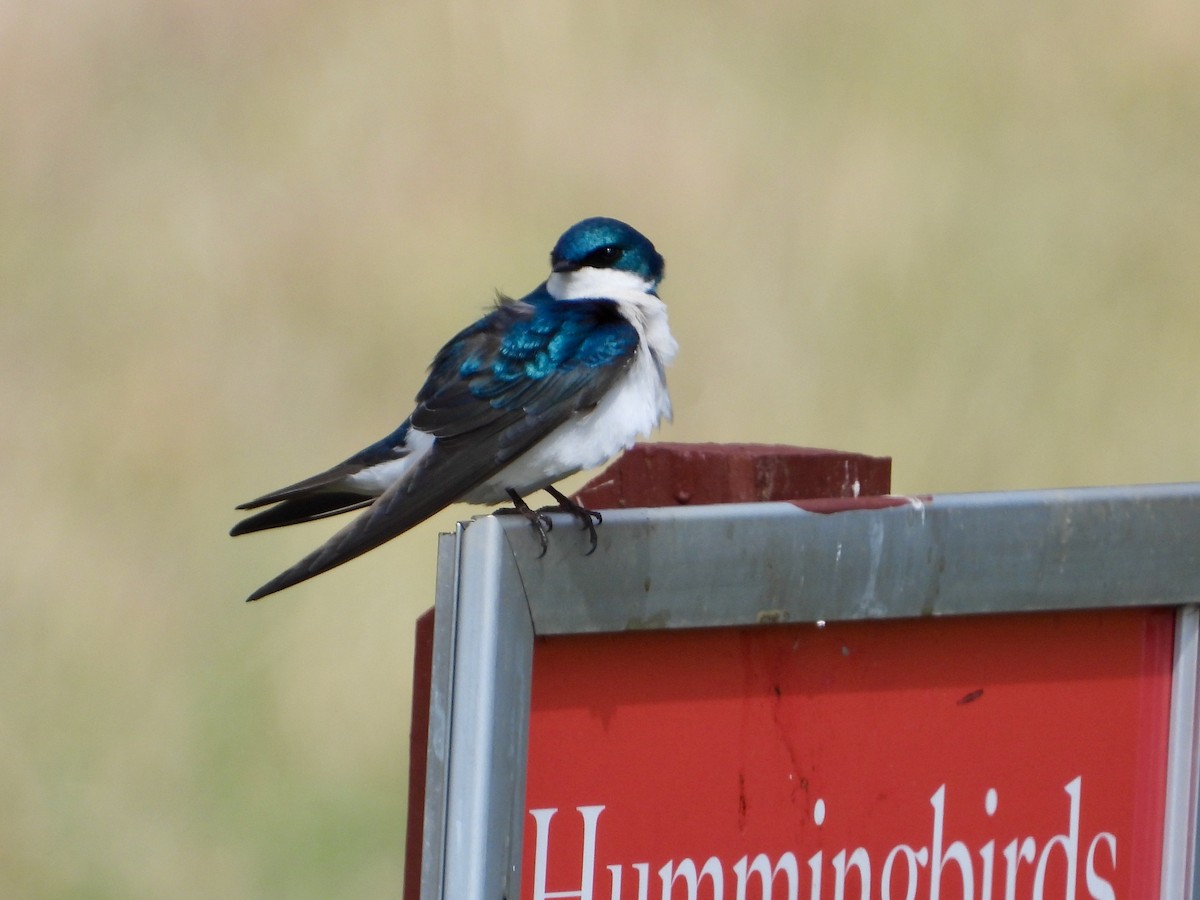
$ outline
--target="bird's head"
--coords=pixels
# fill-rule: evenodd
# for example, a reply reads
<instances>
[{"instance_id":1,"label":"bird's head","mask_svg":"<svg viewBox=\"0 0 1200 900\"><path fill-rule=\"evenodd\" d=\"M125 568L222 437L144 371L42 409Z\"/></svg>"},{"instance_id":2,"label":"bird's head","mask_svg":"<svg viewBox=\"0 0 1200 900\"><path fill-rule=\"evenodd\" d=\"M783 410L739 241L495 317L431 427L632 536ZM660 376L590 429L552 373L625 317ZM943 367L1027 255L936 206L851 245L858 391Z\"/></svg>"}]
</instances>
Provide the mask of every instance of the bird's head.
<instances>
[{"instance_id":1,"label":"bird's head","mask_svg":"<svg viewBox=\"0 0 1200 900\"><path fill-rule=\"evenodd\" d=\"M664 261L650 240L629 225L613 218L593 217L575 224L561 236L551 252L552 288L558 286L562 295L581 295L567 288L573 283L578 288L608 281L621 282L653 294L664 275Z\"/></svg>"}]
</instances>

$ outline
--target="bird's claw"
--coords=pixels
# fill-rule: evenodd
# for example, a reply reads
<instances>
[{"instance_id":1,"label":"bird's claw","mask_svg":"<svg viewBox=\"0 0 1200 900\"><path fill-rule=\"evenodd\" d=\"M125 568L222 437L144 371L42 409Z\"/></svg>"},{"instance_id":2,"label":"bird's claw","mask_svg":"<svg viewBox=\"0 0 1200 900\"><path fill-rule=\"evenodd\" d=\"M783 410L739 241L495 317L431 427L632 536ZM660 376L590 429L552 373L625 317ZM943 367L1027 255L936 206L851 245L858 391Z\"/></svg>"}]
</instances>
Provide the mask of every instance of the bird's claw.
<instances>
[{"instance_id":1,"label":"bird's claw","mask_svg":"<svg viewBox=\"0 0 1200 900\"><path fill-rule=\"evenodd\" d=\"M562 512L573 516L581 525L581 529L588 532L590 547L586 554L590 556L595 552L598 542L596 527L604 522L601 512L588 509L576 503L553 487L544 488L559 502L554 506L549 506L534 510L511 488L506 491L513 504L513 508L496 510L500 514L520 514L528 521L537 533L541 548L539 559L546 554L548 547L548 533L553 530L553 523L547 514L551 512Z\"/></svg>"},{"instance_id":2,"label":"bird's claw","mask_svg":"<svg viewBox=\"0 0 1200 900\"><path fill-rule=\"evenodd\" d=\"M513 504L513 509L498 509L497 514L520 514L528 521L537 533L541 549L539 558L543 557L548 549L548 534L553 528L553 522L542 510L534 511L513 489L508 489L507 492Z\"/></svg>"},{"instance_id":3,"label":"bird's claw","mask_svg":"<svg viewBox=\"0 0 1200 900\"><path fill-rule=\"evenodd\" d=\"M603 517L600 512L586 508L576 503L553 487L549 485L546 489L558 502L557 506L543 508L538 512L555 511L564 512L571 515L581 523L581 529L588 532L590 547L586 554L590 556L594 553L597 547L598 539L596 527L603 523Z\"/></svg>"}]
</instances>

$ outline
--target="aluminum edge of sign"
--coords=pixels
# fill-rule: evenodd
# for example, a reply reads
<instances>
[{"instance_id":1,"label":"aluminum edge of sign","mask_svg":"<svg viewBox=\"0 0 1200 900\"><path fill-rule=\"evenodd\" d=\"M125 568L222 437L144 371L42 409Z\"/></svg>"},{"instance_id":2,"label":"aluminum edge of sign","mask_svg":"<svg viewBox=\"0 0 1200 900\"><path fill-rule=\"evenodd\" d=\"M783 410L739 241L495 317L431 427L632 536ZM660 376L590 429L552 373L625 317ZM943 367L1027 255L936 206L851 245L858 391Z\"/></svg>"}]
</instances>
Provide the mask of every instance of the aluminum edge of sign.
<instances>
[{"instance_id":1,"label":"aluminum edge of sign","mask_svg":"<svg viewBox=\"0 0 1200 900\"><path fill-rule=\"evenodd\" d=\"M1177 613L1171 691L1167 770L1160 897L1193 900L1197 897L1196 866L1197 842L1200 838L1197 833L1198 765L1197 751L1200 722L1197 711L1200 664L1200 609L1193 605L1180 608Z\"/></svg>"},{"instance_id":2,"label":"aluminum edge of sign","mask_svg":"<svg viewBox=\"0 0 1200 900\"><path fill-rule=\"evenodd\" d=\"M518 576L498 519L488 517L459 532L453 539L457 553L439 550L439 562L454 557L452 576L439 565L439 576L449 575L450 591L439 583L435 619L435 667L431 699L430 758L434 758L435 715L446 715L450 726L437 735L448 737L439 771L428 770L421 900L504 900L518 897L530 700L533 630ZM451 643L451 653L437 653Z\"/></svg>"},{"instance_id":3,"label":"aluminum edge of sign","mask_svg":"<svg viewBox=\"0 0 1200 900\"><path fill-rule=\"evenodd\" d=\"M425 900L440 900L443 894L442 878L446 831L446 794L451 736L450 729L454 664L455 610L458 587L459 550L462 528L460 524L455 534L440 534L438 545L434 627L427 740L427 755L422 835L420 899Z\"/></svg>"},{"instance_id":4,"label":"aluminum edge of sign","mask_svg":"<svg viewBox=\"0 0 1200 900\"><path fill-rule=\"evenodd\" d=\"M596 553L586 556L587 538L569 518L559 516L544 558L528 524L514 516L502 521L539 635L627 630L1081 609L1114 606L1182 606L1200 597L1200 484L944 495L927 498L897 498L898 506L813 514L785 502L605 511Z\"/></svg>"}]
</instances>

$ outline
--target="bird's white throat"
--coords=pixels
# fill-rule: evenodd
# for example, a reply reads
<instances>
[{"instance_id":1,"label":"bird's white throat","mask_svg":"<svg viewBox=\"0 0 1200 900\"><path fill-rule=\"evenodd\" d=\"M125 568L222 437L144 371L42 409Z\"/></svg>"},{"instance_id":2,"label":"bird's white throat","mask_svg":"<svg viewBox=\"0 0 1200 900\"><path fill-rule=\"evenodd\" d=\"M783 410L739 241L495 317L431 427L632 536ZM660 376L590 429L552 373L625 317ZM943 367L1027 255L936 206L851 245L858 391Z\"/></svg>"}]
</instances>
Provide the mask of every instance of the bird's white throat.
<instances>
[{"instance_id":1,"label":"bird's white throat","mask_svg":"<svg viewBox=\"0 0 1200 900\"><path fill-rule=\"evenodd\" d=\"M619 299L634 294L649 294L655 286L636 273L613 269L585 267L574 271L552 273L546 283L547 292L556 300L590 299L607 298Z\"/></svg>"}]
</instances>

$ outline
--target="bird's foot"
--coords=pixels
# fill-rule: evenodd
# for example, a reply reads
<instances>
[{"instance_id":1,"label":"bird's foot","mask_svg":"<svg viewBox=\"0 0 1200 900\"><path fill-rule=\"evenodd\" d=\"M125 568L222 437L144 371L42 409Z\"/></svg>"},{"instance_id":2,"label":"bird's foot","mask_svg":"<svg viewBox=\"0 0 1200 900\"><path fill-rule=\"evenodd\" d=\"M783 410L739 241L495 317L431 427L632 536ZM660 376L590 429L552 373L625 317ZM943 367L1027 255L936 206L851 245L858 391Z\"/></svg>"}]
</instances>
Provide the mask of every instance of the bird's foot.
<instances>
[{"instance_id":1,"label":"bird's foot","mask_svg":"<svg viewBox=\"0 0 1200 900\"><path fill-rule=\"evenodd\" d=\"M548 486L544 489L553 496L558 502L557 506L545 507L537 512L542 513L555 511L568 513L581 523L581 529L588 532L590 547L586 555L591 555L596 549L598 540L596 526L602 524L603 518L600 512L589 509L576 503L552 486Z\"/></svg>"},{"instance_id":2,"label":"bird's foot","mask_svg":"<svg viewBox=\"0 0 1200 900\"><path fill-rule=\"evenodd\" d=\"M505 508L497 509L496 514L520 514L528 521L537 533L541 548L539 558L546 554L548 547L548 534L553 528L553 522L541 511L535 511L512 489L507 489L507 493L513 505L512 509Z\"/></svg>"}]
</instances>

